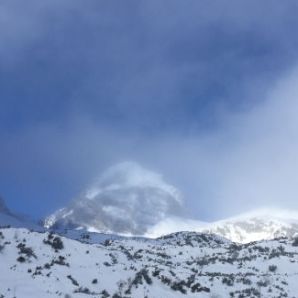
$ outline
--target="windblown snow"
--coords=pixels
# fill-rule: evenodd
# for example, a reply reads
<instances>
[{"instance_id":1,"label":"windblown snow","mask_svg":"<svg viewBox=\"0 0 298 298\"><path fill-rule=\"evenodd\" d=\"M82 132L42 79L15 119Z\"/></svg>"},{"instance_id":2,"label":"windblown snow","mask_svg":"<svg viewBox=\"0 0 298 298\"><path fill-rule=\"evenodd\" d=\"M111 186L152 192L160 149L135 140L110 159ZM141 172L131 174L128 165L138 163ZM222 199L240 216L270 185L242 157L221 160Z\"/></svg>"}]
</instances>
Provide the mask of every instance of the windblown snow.
<instances>
[{"instance_id":1,"label":"windblown snow","mask_svg":"<svg viewBox=\"0 0 298 298\"><path fill-rule=\"evenodd\" d=\"M214 222L209 223L182 217L183 203L181 192L173 186L165 182L161 175L146 169L134 162L124 162L110 168L95 180L93 184L68 206L57 211L45 219L45 227L58 231L66 229L77 229L92 232L101 232L119 234L143 236L153 238L180 231L193 231L219 235L238 243L248 243L254 241L273 239L277 237L292 237L298 234L298 213L285 210L265 209Z\"/></svg>"},{"instance_id":2,"label":"windblown snow","mask_svg":"<svg viewBox=\"0 0 298 298\"><path fill-rule=\"evenodd\" d=\"M161 175L145 169L136 163L132 162L125 162L110 168L102 175L80 196L76 199L68 206L59 210L50 216L45 221L45 227L50 228L70 228L85 229L89 231L95 231L139 235L144 235L149 228L168 217L181 215L182 203L182 198L180 192L173 186L165 182Z\"/></svg>"}]
</instances>

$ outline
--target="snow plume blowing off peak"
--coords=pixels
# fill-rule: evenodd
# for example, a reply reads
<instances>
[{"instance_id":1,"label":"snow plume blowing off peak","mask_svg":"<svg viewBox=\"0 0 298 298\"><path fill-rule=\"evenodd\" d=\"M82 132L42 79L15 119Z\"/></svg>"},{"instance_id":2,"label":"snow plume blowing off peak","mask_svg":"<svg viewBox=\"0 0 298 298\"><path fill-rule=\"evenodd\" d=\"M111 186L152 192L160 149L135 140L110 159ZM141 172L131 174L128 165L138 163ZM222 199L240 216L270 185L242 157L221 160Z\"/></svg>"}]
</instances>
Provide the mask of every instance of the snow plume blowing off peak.
<instances>
[{"instance_id":1,"label":"snow plume blowing off peak","mask_svg":"<svg viewBox=\"0 0 298 298\"><path fill-rule=\"evenodd\" d=\"M135 162L123 162L110 168L105 172L84 192L67 207L57 211L45 219L45 227L57 229L64 228L74 228L97 232L107 232L137 235L144 235L148 229L163 220L167 218L180 215L182 207L182 197L179 191L174 187L166 183L160 174L145 169Z\"/></svg>"}]
</instances>

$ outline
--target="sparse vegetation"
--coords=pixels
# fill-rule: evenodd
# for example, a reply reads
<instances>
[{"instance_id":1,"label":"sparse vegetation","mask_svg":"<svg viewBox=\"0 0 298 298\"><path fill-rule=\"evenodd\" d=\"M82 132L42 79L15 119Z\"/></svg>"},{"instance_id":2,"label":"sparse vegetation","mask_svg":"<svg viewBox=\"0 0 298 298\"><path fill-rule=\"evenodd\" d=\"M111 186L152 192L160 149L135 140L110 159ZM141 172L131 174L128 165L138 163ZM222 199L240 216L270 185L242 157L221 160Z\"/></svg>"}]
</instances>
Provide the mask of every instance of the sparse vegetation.
<instances>
[{"instance_id":1,"label":"sparse vegetation","mask_svg":"<svg viewBox=\"0 0 298 298\"><path fill-rule=\"evenodd\" d=\"M73 285L78 286L79 286L79 282L78 284L77 280L74 279L71 275L67 275L67 278L71 281Z\"/></svg>"},{"instance_id":2,"label":"sparse vegetation","mask_svg":"<svg viewBox=\"0 0 298 298\"><path fill-rule=\"evenodd\" d=\"M60 237L59 236L55 236L51 233L49 233L48 236L48 238L43 240L44 243L51 246L56 252L63 249L64 247L64 245Z\"/></svg>"},{"instance_id":3,"label":"sparse vegetation","mask_svg":"<svg viewBox=\"0 0 298 298\"><path fill-rule=\"evenodd\" d=\"M234 298L245 297L260 297L266 293L271 293L269 297L286 297L289 285L287 275L277 272L279 263L288 260L288 264L295 266L298 253L291 246L292 240L283 239L275 241L273 245L267 245L266 242L241 245L227 244L212 240L212 236L193 236L192 232L186 237L178 233L177 238L166 237L165 242L149 243L136 242L136 247L133 241L113 241L108 247L98 246L88 247L87 244L77 243L81 246L79 250L66 248L57 255L62 246L52 246L60 236L49 233L45 239L42 233L41 241L53 248L55 253L43 246L36 248L36 243L32 243L24 234L19 232L17 237L13 240L5 238L4 233L0 234L3 245L12 246L17 248L16 264L9 269L15 271L24 267L23 262L31 267L24 270L33 280L38 280L38 276L48 278L51 282L55 280L68 283L74 296L79 295L87 295L106 298L119 297L134 297L135 293L144 293L143 297L150 297L150 290L153 285L158 286L162 283L165 289L178 295L185 295L205 293L211 297L216 297L214 290L219 286L226 291L226 295ZM72 267L72 262L76 261L77 252L81 259L86 259L88 268L94 266L96 277L86 282L85 278L76 279L73 275L72 268L78 268L78 272L87 270L85 263ZM103 289L103 285L100 281L102 274L109 274L113 278L115 272L122 270L123 278L115 282L113 291L109 292L111 288ZM58 266L66 266L67 274L57 276ZM91 253L96 255L95 247L103 254L92 263ZM57 296L66 297L70 294L56 292ZM224 267L228 265L232 273L225 272ZM217 250L213 250L208 244L209 240ZM210 270L210 268L219 268L218 272ZM42 248L46 248L45 253Z\"/></svg>"}]
</instances>

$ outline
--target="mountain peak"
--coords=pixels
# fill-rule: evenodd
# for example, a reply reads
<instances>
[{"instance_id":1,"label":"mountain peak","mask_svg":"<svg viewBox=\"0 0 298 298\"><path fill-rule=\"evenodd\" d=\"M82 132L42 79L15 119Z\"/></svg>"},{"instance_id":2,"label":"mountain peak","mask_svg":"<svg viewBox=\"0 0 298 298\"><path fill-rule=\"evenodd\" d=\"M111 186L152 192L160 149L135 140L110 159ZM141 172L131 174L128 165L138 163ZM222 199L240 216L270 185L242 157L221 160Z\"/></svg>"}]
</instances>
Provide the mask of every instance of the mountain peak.
<instances>
[{"instance_id":1,"label":"mountain peak","mask_svg":"<svg viewBox=\"0 0 298 298\"><path fill-rule=\"evenodd\" d=\"M147 229L168 216L177 215L181 214L182 204L182 197L179 191L173 186L165 182L162 175L146 169L134 162L124 162L109 168L84 192L67 207L59 210L50 216L45 221L45 227L50 228L81 228L91 231L112 232L139 235L143 235Z\"/></svg>"},{"instance_id":2,"label":"mountain peak","mask_svg":"<svg viewBox=\"0 0 298 298\"><path fill-rule=\"evenodd\" d=\"M22 227L33 228L37 230L41 229L37 224L32 221L14 213L8 208L3 198L1 196L0 198L0 227L5 226L18 227Z\"/></svg>"},{"instance_id":3,"label":"mountain peak","mask_svg":"<svg viewBox=\"0 0 298 298\"><path fill-rule=\"evenodd\" d=\"M158 237L163 235L180 231L193 231L210 234L216 234L235 242L242 243L247 243L255 241L275 239L281 237L296 237L298 234L298 212L293 211L274 209L260 209L233 217L209 223L195 220L180 218L168 218L160 222L156 225L149 229L146 235L148 237Z\"/></svg>"},{"instance_id":4,"label":"mountain peak","mask_svg":"<svg viewBox=\"0 0 298 298\"><path fill-rule=\"evenodd\" d=\"M10 214L11 213L7 206L6 205L6 204L3 198L0 196L0 213Z\"/></svg>"},{"instance_id":5,"label":"mountain peak","mask_svg":"<svg viewBox=\"0 0 298 298\"><path fill-rule=\"evenodd\" d=\"M161 174L146 169L139 164L135 162L131 161L125 161L110 167L101 175L97 178L91 187L89 187L85 193L85 196L90 199L96 198L97 195L104 191L111 190L134 188L157 188L167 193L173 197L178 203L182 203L181 195L179 191L174 187L165 182Z\"/></svg>"}]
</instances>

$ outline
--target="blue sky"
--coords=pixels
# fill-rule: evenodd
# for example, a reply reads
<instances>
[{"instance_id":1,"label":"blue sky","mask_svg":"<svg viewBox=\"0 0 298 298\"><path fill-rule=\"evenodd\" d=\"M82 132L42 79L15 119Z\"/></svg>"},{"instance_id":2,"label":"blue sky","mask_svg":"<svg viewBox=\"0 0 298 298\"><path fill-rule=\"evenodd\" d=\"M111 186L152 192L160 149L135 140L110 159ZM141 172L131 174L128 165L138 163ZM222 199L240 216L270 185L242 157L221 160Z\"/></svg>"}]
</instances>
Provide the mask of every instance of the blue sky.
<instances>
[{"instance_id":1,"label":"blue sky","mask_svg":"<svg viewBox=\"0 0 298 298\"><path fill-rule=\"evenodd\" d=\"M0 192L12 209L39 218L65 204L85 187L94 177L108 166L123 160L134 160L164 174L165 179L179 187L185 195L186 204L194 218L208 220L244 211L251 203L296 208L294 170L296 163L295 152L295 107L295 73L298 56L297 13L298 4L294 1L186 1L94 1L46 0L39 3L33 0L23 1L1 1L0 11ZM222 208L223 204L231 207Z\"/></svg>"}]
</instances>

